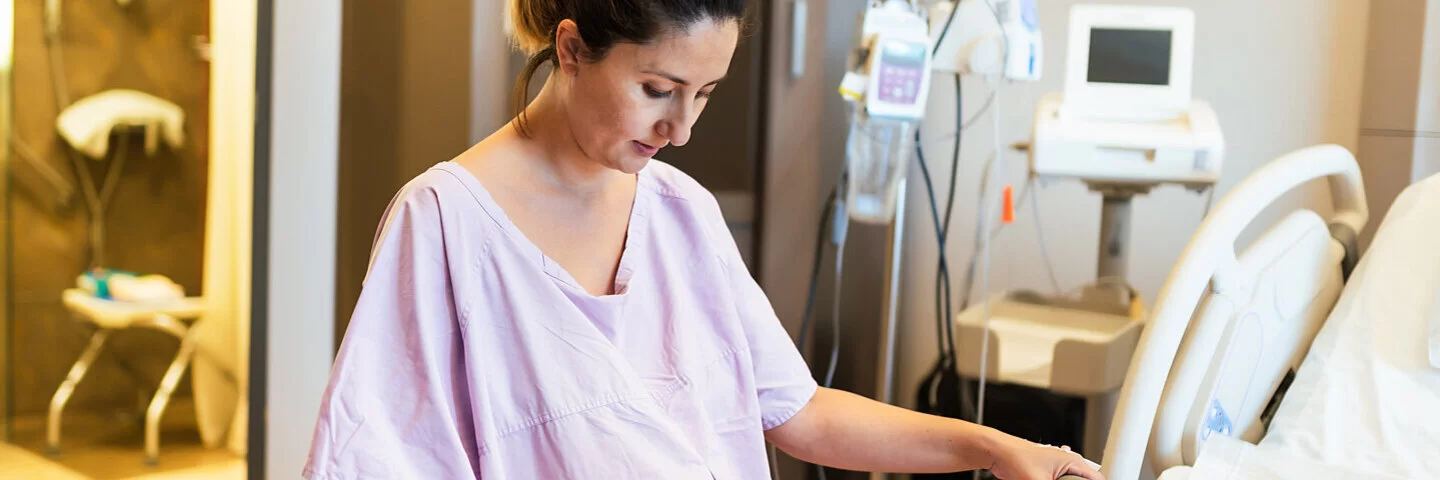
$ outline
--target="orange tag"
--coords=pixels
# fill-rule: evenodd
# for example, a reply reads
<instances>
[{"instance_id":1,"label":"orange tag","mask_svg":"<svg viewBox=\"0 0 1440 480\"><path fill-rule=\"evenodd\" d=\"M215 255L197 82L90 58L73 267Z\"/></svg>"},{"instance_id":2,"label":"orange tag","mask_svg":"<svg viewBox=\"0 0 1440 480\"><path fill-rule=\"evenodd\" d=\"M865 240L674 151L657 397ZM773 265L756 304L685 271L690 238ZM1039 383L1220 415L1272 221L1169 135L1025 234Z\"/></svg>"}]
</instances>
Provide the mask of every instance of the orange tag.
<instances>
[{"instance_id":1,"label":"orange tag","mask_svg":"<svg viewBox=\"0 0 1440 480\"><path fill-rule=\"evenodd\" d=\"M1014 222L1014 212L1013 189L1011 185L1006 185L1003 189L1002 219L1002 223L1006 224L1010 224Z\"/></svg>"}]
</instances>

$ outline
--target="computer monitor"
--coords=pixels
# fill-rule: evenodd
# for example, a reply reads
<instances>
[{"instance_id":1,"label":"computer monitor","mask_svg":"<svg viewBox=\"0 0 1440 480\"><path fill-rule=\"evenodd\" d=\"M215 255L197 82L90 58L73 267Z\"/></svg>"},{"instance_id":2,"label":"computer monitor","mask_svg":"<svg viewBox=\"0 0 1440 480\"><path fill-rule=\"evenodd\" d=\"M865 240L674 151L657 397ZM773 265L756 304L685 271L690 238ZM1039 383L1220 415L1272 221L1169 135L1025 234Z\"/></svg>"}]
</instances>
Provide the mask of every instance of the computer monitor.
<instances>
[{"instance_id":1,"label":"computer monitor","mask_svg":"<svg viewBox=\"0 0 1440 480\"><path fill-rule=\"evenodd\" d=\"M1064 104L1060 111L1062 116L1080 118L1147 121L1160 120L1183 115L1190 107L1194 41L1194 13L1187 8L1102 5L1078 5L1071 9Z\"/></svg>"}]
</instances>

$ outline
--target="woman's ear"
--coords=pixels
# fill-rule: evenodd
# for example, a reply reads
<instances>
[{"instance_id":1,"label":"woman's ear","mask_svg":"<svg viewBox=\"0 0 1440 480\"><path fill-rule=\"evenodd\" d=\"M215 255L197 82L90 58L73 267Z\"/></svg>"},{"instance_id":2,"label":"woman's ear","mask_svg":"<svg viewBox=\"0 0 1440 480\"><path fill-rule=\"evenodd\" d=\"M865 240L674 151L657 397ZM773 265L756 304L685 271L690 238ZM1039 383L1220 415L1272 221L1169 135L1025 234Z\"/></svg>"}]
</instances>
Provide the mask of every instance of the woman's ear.
<instances>
[{"instance_id":1,"label":"woman's ear","mask_svg":"<svg viewBox=\"0 0 1440 480\"><path fill-rule=\"evenodd\" d=\"M559 71L566 75L573 76L578 72L578 67L586 49L584 42L579 33L578 26L573 20L565 19L560 22L556 29L555 47Z\"/></svg>"}]
</instances>

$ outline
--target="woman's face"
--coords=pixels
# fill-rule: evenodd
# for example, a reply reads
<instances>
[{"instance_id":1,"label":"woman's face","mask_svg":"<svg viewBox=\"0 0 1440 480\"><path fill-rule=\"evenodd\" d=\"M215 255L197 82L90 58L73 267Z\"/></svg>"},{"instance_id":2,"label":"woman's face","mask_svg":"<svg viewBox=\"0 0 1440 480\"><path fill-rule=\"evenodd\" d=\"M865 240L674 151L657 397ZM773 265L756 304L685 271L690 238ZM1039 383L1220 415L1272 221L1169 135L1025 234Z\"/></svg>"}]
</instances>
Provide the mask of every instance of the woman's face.
<instances>
[{"instance_id":1,"label":"woman's face","mask_svg":"<svg viewBox=\"0 0 1440 480\"><path fill-rule=\"evenodd\" d=\"M607 167L627 173L637 173L662 148L668 145L683 146L690 138L691 128L706 105L711 93L726 74L738 40L739 28L736 20L716 21L705 20L681 30L673 30L646 44L617 43L600 62L567 61L561 53L561 71L569 80L564 99L570 128L578 146L587 157Z\"/></svg>"}]
</instances>

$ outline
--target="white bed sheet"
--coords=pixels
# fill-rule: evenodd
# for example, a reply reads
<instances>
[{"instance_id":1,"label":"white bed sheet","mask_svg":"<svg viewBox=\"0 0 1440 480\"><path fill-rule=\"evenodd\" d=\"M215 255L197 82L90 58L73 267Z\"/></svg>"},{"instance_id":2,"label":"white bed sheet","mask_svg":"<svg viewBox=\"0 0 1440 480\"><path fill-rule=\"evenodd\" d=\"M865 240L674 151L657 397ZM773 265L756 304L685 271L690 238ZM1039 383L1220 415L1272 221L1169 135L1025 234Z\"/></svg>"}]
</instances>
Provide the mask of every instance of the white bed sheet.
<instances>
[{"instance_id":1,"label":"white bed sheet","mask_svg":"<svg viewBox=\"0 0 1440 480\"><path fill-rule=\"evenodd\" d=\"M1188 477L1210 479L1370 478L1440 479L1440 370L1430 366L1428 339L1432 313L1440 302L1440 175L1407 188L1393 205L1375 239L1312 346L1264 439L1256 446L1236 440L1211 438Z\"/></svg>"}]
</instances>

